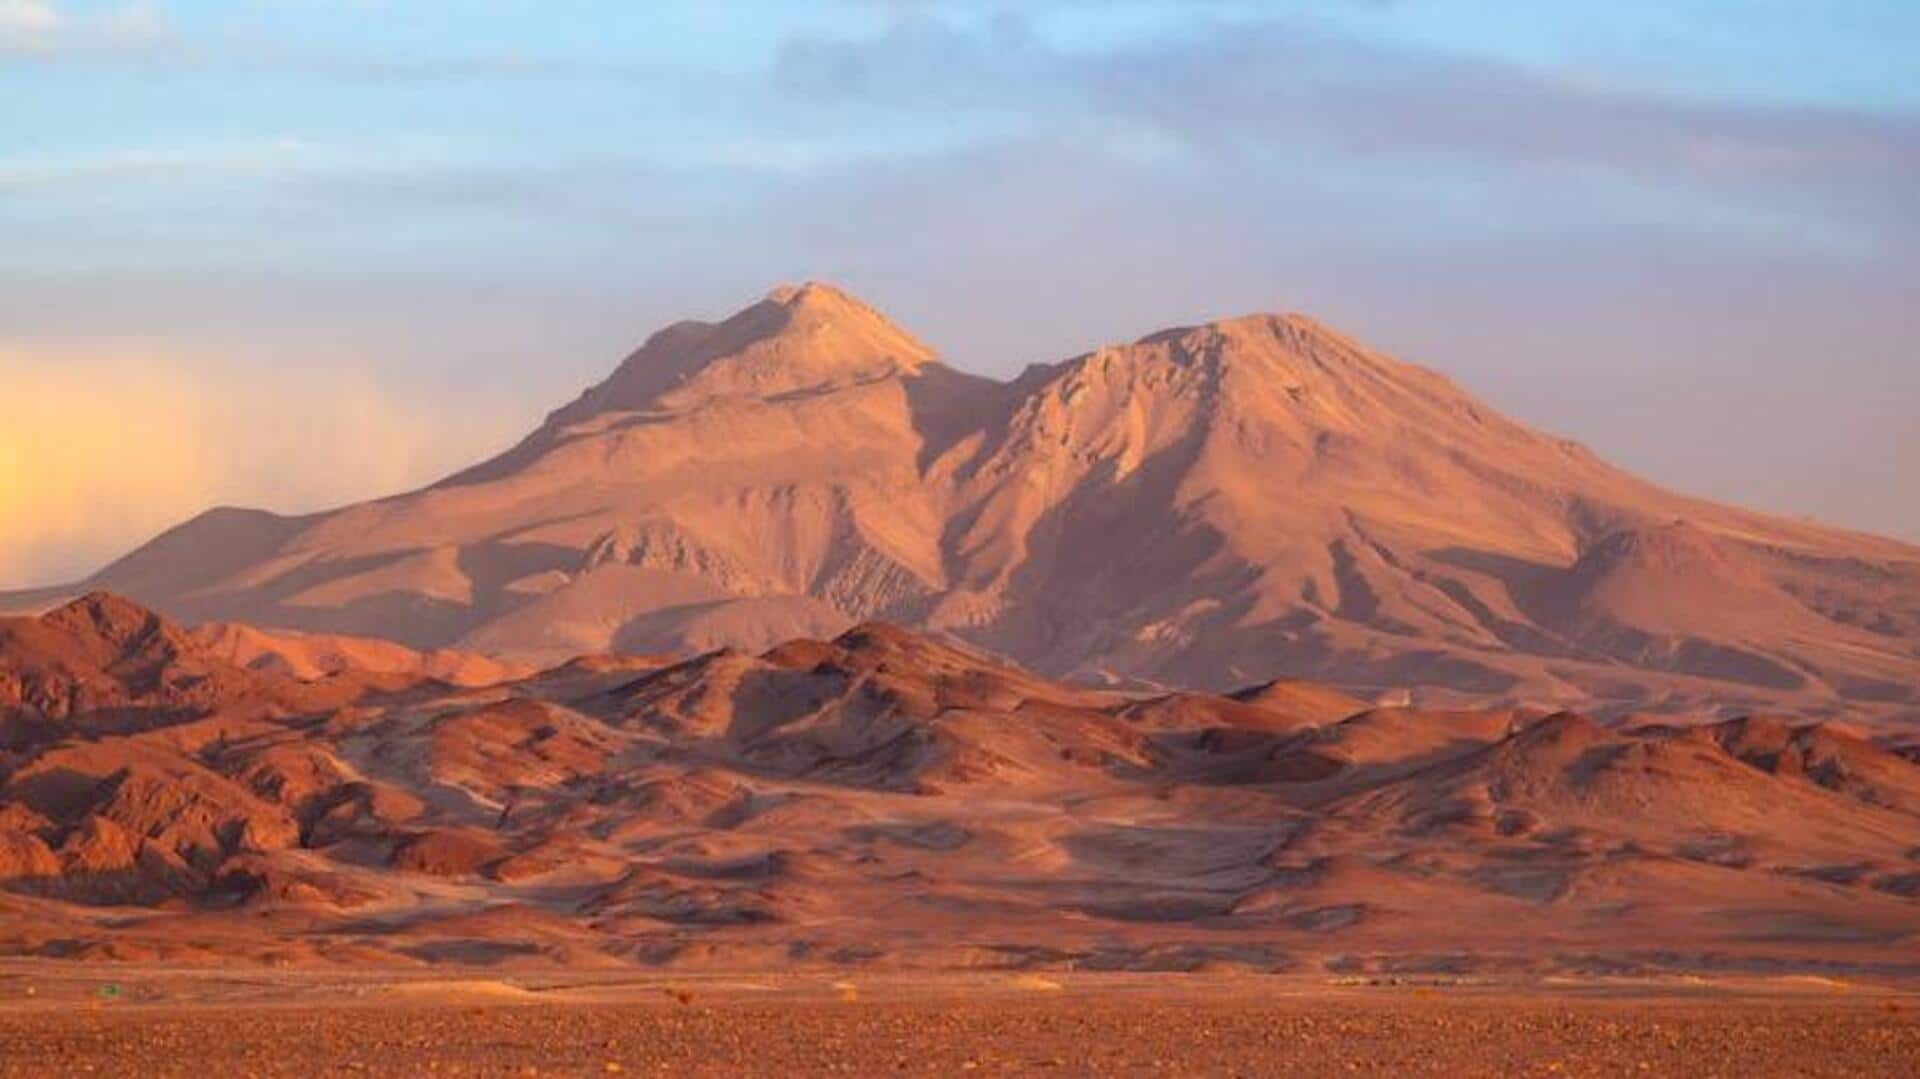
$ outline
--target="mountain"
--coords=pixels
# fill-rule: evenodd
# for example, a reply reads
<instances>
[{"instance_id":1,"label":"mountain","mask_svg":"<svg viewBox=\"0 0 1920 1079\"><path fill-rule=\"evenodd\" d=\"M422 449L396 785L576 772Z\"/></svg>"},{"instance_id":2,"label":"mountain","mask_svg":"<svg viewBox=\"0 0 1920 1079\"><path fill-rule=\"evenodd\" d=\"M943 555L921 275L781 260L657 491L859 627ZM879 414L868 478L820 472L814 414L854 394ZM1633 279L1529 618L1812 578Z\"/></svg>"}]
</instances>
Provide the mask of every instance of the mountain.
<instances>
[{"instance_id":1,"label":"mountain","mask_svg":"<svg viewBox=\"0 0 1920 1079\"><path fill-rule=\"evenodd\" d=\"M269 631L238 623L206 623L186 632L196 645L225 662L255 670L276 671L305 681L352 671L416 676L435 679L455 685L482 686L523 678L535 672L529 667L479 655L446 650L416 651L387 640L281 630Z\"/></svg>"},{"instance_id":2,"label":"mountain","mask_svg":"<svg viewBox=\"0 0 1920 1079\"><path fill-rule=\"evenodd\" d=\"M1920 717L1920 547L1686 498L1619 471L1579 446L1510 421L1434 372L1387 358L1301 315L1259 315L1170 330L996 381L953 370L867 305L823 284L781 289L726 320L670 325L509 451L420 491L305 517L220 508L166 533L82 584L129 595L186 621L231 621L545 662L606 651L686 654L724 645L758 651L789 637L829 637L870 618L919 627L1010 657L1049 675L1116 685L1183 684L1218 690L1301 677L1371 696L1409 688L1423 704L1488 699L1615 712L1775 708L1879 722Z\"/></svg>"},{"instance_id":3,"label":"mountain","mask_svg":"<svg viewBox=\"0 0 1920 1079\"><path fill-rule=\"evenodd\" d=\"M0 620L0 681L42 685L53 667L74 691L0 699L0 954L193 962L570 966L1186 969L1217 964L1288 971L1920 973L1920 762L1825 724L1767 718L1609 727L1566 711L1379 709L1297 681L1225 696L1183 691L1124 693L1053 681L956 642L868 622L829 640L793 639L759 654L727 649L676 662L592 660L481 688L343 665L303 681L276 666L234 667L207 641L114 596L91 596L37 619Z\"/></svg>"}]
</instances>

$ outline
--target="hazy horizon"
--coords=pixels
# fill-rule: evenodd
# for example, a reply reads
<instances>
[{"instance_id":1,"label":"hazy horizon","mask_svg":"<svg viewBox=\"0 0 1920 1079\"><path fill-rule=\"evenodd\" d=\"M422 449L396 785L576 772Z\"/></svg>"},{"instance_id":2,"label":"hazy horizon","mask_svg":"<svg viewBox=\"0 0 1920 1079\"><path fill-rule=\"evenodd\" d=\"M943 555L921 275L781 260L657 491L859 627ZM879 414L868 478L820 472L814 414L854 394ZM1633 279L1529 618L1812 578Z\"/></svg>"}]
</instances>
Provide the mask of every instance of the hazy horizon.
<instances>
[{"instance_id":1,"label":"hazy horizon","mask_svg":"<svg viewBox=\"0 0 1920 1079\"><path fill-rule=\"evenodd\" d=\"M1918 541L1919 274L1909 253L1920 234L1920 90L1907 70L1920 10L1900 2L1597 4L1492 13L1463 0L1309 3L836 3L795 11L780 5L409 5L404 19L375 5L0 1L0 91L31 104L0 119L0 378L16 405L0 435L0 588L70 581L214 503L305 511L423 484L510 443L665 323L725 315L784 280L830 279L872 303L961 368L997 376L1168 326L1261 310L1300 310L1400 358L1435 368L1517 420L1572 438L1664 487Z\"/></svg>"}]
</instances>

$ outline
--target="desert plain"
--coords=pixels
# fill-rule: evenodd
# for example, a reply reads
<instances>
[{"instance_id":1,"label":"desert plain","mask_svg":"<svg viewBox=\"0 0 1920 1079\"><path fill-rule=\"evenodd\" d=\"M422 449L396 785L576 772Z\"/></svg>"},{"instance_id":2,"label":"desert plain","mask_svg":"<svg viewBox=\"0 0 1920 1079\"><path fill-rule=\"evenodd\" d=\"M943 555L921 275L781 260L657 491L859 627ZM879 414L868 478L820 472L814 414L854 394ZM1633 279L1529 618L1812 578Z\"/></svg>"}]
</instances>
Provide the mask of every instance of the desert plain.
<instances>
[{"instance_id":1,"label":"desert plain","mask_svg":"<svg viewBox=\"0 0 1920 1079\"><path fill-rule=\"evenodd\" d=\"M1899 1076L1920 1068L1920 998L1910 986L1816 978L1511 980L1431 978L1330 978L1240 974L1051 974L585 976L564 973L504 978L478 970L445 970L409 977L15 963L0 965L0 1075L102 1074L295 1076L319 1074L501 1075L727 1074L1492 1075Z\"/></svg>"}]
</instances>

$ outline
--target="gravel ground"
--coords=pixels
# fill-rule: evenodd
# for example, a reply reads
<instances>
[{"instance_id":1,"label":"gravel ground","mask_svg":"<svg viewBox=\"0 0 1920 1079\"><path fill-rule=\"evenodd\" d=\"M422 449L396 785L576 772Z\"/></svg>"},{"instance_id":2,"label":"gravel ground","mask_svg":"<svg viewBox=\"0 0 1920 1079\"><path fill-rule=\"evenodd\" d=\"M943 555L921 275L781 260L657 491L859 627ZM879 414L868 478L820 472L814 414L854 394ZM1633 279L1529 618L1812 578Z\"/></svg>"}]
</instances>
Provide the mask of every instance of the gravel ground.
<instances>
[{"instance_id":1,"label":"gravel ground","mask_svg":"<svg viewBox=\"0 0 1920 1079\"><path fill-rule=\"evenodd\" d=\"M0 1010L0 1075L396 1075L934 1073L1298 1075L1363 1074L1616 1075L1920 1075L1920 1011L1906 998L1669 1000L1577 999L1401 993L1267 999L1200 989L1109 994L998 994L869 1001L848 992L837 998L761 1000L665 993L657 1000L616 1003L485 1003L420 1000L242 1006L93 1003Z\"/></svg>"}]
</instances>

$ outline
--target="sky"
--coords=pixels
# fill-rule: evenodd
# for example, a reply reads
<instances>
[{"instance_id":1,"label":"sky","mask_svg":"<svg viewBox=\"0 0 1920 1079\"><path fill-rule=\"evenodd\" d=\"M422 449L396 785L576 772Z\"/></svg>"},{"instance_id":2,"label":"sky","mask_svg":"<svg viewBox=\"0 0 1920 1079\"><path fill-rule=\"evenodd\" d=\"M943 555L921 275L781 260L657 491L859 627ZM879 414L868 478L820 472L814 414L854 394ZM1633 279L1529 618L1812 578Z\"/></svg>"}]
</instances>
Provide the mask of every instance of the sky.
<instances>
[{"instance_id":1,"label":"sky","mask_svg":"<svg viewBox=\"0 0 1920 1079\"><path fill-rule=\"evenodd\" d=\"M1000 376L1164 327L1255 311L1302 310L1394 355L1439 369L1498 407L1672 488L1920 541L1920 69L1920 3L1904 0L1557 0L1552 5L1453 0L675 3L447 0L0 0L0 588L72 579L215 503L304 511L420 485L510 443L666 322L727 315L783 281L829 279L870 301L963 368Z\"/></svg>"}]
</instances>

